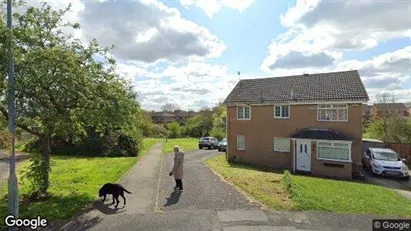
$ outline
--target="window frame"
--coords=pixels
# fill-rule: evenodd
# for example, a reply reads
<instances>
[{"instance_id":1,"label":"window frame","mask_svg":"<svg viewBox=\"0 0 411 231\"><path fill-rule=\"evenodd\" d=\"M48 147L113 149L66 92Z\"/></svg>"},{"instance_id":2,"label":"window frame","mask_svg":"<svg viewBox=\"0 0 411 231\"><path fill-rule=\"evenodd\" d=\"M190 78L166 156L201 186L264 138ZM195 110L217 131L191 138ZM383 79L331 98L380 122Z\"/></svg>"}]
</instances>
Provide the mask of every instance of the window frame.
<instances>
[{"instance_id":1,"label":"window frame","mask_svg":"<svg viewBox=\"0 0 411 231\"><path fill-rule=\"evenodd\" d=\"M237 120L251 120L251 106L243 105L245 106L237 106L236 115ZM247 119L245 116L245 108L249 108L249 116ZM243 118L239 118L239 113L238 113L240 108L242 108L243 114Z\"/></svg>"},{"instance_id":2,"label":"window frame","mask_svg":"<svg viewBox=\"0 0 411 231\"><path fill-rule=\"evenodd\" d=\"M316 146L316 155L318 160L323 160L330 161L341 162L352 163L352 142L350 141L343 141L325 140L318 140ZM327 158L323 158L319 157L319 148L321 147L327 147L337 149L348 149L348 160L331 159ZM336 146L334 145L336 144L346 144L347 146L348 147ZM325 145L321 145L321 143L325 143L332 144L329 146Z\"/></svg>"},{"instance_id":3,"label":"window frame","mask_svg":"<svg viewBox=\"0 0 411 231\"><path fill-rule=\"evenodd\" d=\"M317 121L320 122L348 122L349 119L349 115L348 104L344 103L325 103L323 104L317 104ZM339 120L338 117L338 111L337 112L337 118L336 120L330 119L331 120L321 119L319 117L320 111L334 110L338 110L339 109L341 109L346 111L346 119L344 120ZM337 106L338 105L342 107L335 107L333 106ZM323 107L326 106L329 105L329 107Z\"/></svg>"},{"instance_id":4,"label":"window frame","mask_svg":"<svg viewBox=\"0 0 411 231\"><path fill-rule=\"evenodd\" d=\"M273 114L275 119L289 119L290 117L291 106L288 104L275 104L273 109ZM285 106L289 107L288 108L288 117L283 117L282 115L284 105ZM276 107L280 107L280 116L276 116Z\"/></svg>"},{"instance_id":5,"label":"window frame","mask_svg":"<svg viewBox=\"0 0 411 231\"><path fill-rule=\"evenodd\" d=\"M273 151L278 152L287 153L291 153L291 140L290 138L280 137L274 137L273 140ZM276 149L275 143L276 139L279 140L287 140L289 144L288 149L289 150L284 150Z\"/></svg>"},{"instance_id":6,"label":"window frame","mask_svg":"<svg viewBox=\"0 0 411 231\"><path fill-rule=\"evenodd\" d=\"M246 146L245 141L245 136L243 135L237 135L237 143L236 141L237 145L237 150L242 151L244 151ZM240 149L239 146L239 137L243 137L243 147L244 145L243 149Z\"/></svg>"}]
</instances>

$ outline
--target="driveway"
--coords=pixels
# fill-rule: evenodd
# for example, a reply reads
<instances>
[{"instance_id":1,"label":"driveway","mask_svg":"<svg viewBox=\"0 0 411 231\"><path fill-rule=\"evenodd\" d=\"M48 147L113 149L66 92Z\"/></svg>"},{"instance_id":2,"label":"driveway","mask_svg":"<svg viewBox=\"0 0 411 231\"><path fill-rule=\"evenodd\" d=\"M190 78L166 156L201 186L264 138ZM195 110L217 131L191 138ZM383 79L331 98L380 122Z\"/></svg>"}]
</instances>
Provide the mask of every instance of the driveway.
<instances>
[{"instance_id":1,"label":"driveway","mask_svg":"<svg viewBox=\"0 0 411 231\"><path fill-rule=\"evenodd\" d=\"M68 221L57 222L50 226L45 230L175 230L224 230L228 231L235 230L297 230L301 229L316 230L369 230L372 226L372 219L381 218L381 216L369 215L352 215L332 213L273 211L263 209L256 203L250 201L233 186L222 180L203 164L202 161L219 153L213 150L201 150L193 152L187 152L185 156L184 175L184 191L180 193L173 193L174 179L167 175L171 168L173 155L161 156L161 145L157 144L143 159L142 162L133 167L127 175L119 181L134 194L126 194L127 200L127 206L122 208L122 199L118 210L113 209L113 206L97 202L88 210ZM108 196L109 202L112 196Z\"/></svg>"},{"instance_id":2,"label":"driveway","mask_svg":"<svg viewBox=\"0 0 411 231\"><path fill-rule=\"evenodd\" d=\"M396 191L405 197L411 200L411 180L406 181L393 178L378 176L374 176L365 169L364 168L363 173L367 181L371 183L386 187L395 191Z\"/></svg>"}]
</instances>

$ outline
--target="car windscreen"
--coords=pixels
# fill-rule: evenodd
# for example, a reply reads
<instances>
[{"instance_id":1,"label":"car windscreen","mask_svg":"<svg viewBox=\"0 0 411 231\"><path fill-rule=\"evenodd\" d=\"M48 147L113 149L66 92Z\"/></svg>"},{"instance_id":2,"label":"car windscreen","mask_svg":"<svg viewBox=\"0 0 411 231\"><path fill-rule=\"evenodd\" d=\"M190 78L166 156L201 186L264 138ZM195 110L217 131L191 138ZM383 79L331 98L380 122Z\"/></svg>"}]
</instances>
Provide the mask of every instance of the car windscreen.
<instances>
[{"instance_id":1,"label":"car windscreen","mask_svg":"<svg viewBox=\"0 0 411 231\"><path fill-rule=\"evenodd\" d=\"M397 154L390 152L385 152L377 151L379 152L374 151L373 156L375 160L390 161L400 161L400 160Z\"/></svg>"},{"instance_id":2,"label":"car windscreen","mask_svg":"<svg viewBox=\"0 0 411 231\"><path fill-rule=\"evenodd\" d=\"M223 138L221 142L226 142L227 140L225 137L224 140Z\"/></svg>"},{"instance_id":3,"label":"car windscreen","mask_svg":"<svg viewBox=\"0 0 411 231\"><path fill-rule=\"evenodd\" d=\"M201 138L201 140L209 140L209 138L203 138L205 137Z\"/></svg>"}]
</instances>

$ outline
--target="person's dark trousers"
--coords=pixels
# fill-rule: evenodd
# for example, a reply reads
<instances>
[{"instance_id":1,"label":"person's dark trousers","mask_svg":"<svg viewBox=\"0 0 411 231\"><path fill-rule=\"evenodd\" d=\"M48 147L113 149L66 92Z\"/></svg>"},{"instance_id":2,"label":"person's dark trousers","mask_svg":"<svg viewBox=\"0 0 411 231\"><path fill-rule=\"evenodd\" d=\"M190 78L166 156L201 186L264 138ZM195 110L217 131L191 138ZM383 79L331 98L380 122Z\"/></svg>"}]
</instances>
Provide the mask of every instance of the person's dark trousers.
<instances>
[{"instance_id":1,"label":"person's dark trousers","mask_svg":"<svg viewBox=\"0 0 411 231\"><path fill-rule=\"evenodd\" d=\"M180 188L178 189L183 190L183 186L182 181L181 179L175 179L176 185L175 187Z\"/></svg>"}]
</instances>

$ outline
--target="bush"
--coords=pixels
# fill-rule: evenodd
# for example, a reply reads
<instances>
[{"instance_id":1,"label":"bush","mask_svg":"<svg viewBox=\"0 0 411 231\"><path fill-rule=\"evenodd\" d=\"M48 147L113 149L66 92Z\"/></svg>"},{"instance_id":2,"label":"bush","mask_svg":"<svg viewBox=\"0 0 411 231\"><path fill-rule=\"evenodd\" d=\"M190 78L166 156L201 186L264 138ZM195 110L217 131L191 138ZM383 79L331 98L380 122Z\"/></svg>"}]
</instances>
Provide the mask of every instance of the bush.
<instances>
[{"instance_id":1,"label":"bush","mask_svg":"<svg viewBox=\"0 0 411 231\"><path fill-rule=\"evenodd\" d=\"M5 149L10 147L12 140L11 140L12 138L10 132L9 132L6 130L0 132L0 149Z\"/></svg>"},{"instance_id":2,"label":"bush","mask_svg":"<svg viewBox=\"0 0 411 231\"><path fill-rule=\"evenodd\" d=\"M283 180L285 189L290 192L291 190L292 182L292 178L291 173L287 170L284 171Z\"/></svg>"},{"instance_id":3,"label":"bush","mask_svg":"<svg viewBox=\"0 0 411 231\"><path fill-rule=\"evenodd\" d=\"M156 138L164 138L168 136L169 134L169 133L165 127L161 125L157 124L154 124L153 127L153 137Z\"/></svg>"},{"instance_id":4,"label":"bush","mask_svg":"<svg viewBox=\"0 0 411 231\"><path fill-rule=\"evenodd\" d=\"M74 155L93 156L108 156L112 157L117 156L138 156L142 148L142 144L143 140L139 132L131 132L117 131L109 132L104 135L101 135L91 130L90 129L87 136L78 142L73 142L69 140L66 140L60 137L53 137L50 141L50 145L51 153L56 154ZM35 153L40 151L40 144L38 139L33 139L25 145L24 151Z\"/></svg>"}]
</instances>

